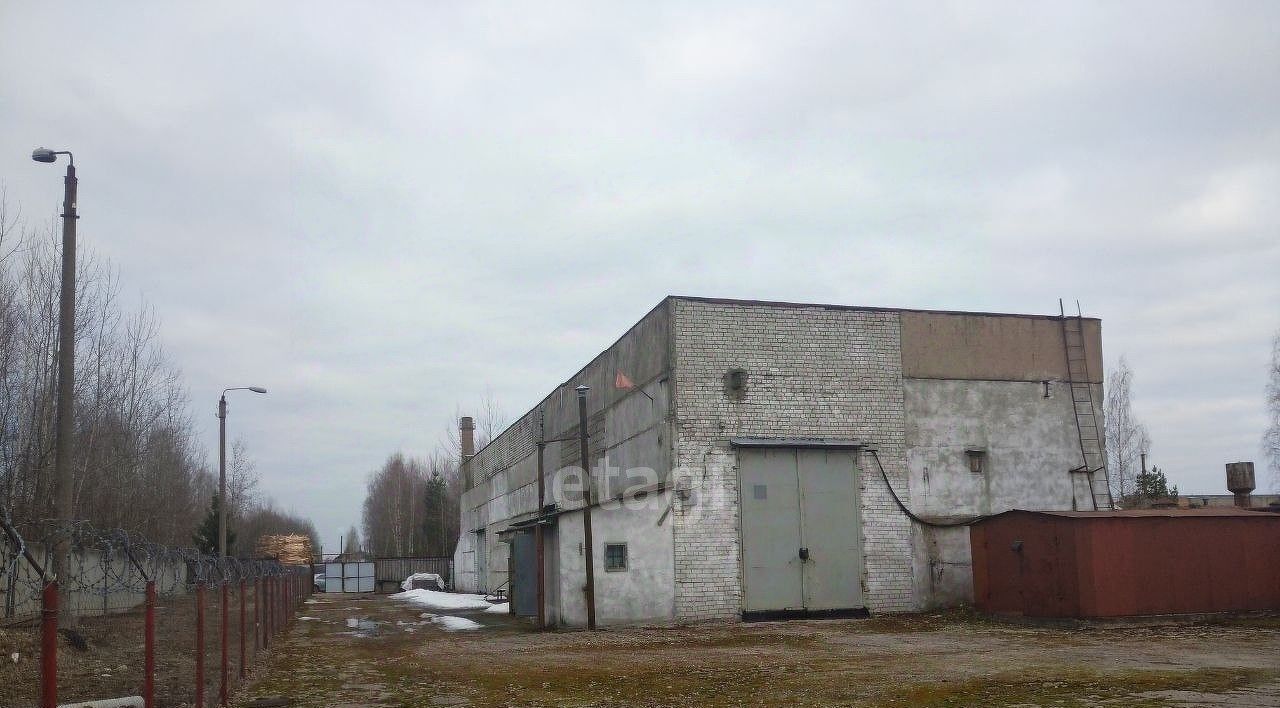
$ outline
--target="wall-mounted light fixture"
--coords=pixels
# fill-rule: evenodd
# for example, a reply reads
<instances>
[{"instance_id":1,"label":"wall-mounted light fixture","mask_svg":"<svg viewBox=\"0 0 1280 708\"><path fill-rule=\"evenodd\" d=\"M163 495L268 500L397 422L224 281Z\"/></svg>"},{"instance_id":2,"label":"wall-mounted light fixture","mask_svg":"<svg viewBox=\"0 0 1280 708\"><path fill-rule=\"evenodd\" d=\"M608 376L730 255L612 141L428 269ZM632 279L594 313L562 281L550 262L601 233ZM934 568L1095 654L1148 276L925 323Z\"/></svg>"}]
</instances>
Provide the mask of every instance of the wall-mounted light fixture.
<instances>
[{"instance_id":1,"label":"wall-mounted light fixture","mask_svg":"<svg viewBox=\"0 0 1280 708\"><path fill-rule=\"evenodd\" d=\"M983 474L985 466L986 449L977 447L969 447L965 449L965 454L968 459L970 472L976 474Z\"/></svg>"}]
</instances>

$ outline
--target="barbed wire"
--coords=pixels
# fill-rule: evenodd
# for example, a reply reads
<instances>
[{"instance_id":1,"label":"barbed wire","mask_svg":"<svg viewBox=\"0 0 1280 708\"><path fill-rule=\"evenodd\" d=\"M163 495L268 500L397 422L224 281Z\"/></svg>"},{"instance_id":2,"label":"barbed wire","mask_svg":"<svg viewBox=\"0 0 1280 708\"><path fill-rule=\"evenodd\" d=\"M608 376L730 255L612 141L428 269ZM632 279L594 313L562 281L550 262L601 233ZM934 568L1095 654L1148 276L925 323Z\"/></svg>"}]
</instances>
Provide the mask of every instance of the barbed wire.
<instances>
[{"instance_id":1,"label":"barbed wire","mask_svg":"<svg viewBox=\"0 0 1280 708\"><path fill-rule=\"evenodd\" d=\"M30 597L37 597L46 579L51 579L53 552L61 544L67 544L67 561L64 565L64 577L58 578L60 590L85 596L100 596L105 604L109 598L130 594L144 594L148 581L155 581L157 594L166 595L188 591L197 587L214 588L296 573L277 559L222 557L204 553L195 547L160 544L123 529L98 529L87 521L44 521L20 532L9 524L7 510L0 510L0 520L4 533L0 535L0 590L11 608L15 592L20 589Z\"/></svg>"}]
</instances>

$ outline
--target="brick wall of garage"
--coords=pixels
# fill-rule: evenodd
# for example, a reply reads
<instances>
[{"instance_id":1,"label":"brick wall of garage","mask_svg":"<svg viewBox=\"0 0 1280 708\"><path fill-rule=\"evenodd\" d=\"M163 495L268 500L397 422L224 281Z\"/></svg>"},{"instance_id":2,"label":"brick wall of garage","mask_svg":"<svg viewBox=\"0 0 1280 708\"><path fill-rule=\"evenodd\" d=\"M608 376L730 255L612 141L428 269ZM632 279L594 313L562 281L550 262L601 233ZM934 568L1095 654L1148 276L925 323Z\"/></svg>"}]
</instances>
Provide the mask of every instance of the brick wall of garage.
<instances>
[{"instance_id":1,"label":"brick wall of garage","mask_svg":"<svg viewBox=\"0 0 1280 708\"><path fill-rule=\"evenodd\" d=\"M742 611L742 585L736 455L729 442L732 437L816 437L873 442L899 496L907 497L905 434L899 314L895 312L680 299L673 299L672 343L675 385L675 455L677 471L693 489L692 502L673 506L676 617L683 620L730 618ZM872 458L862 455L860 489L864 549L864 592L871 612L912 610L918 606L913 588L911 524L894 503ZM724 375L734 367L747 371L747 389L740 399L726 394Z\"/></svg>"}]
</instances>

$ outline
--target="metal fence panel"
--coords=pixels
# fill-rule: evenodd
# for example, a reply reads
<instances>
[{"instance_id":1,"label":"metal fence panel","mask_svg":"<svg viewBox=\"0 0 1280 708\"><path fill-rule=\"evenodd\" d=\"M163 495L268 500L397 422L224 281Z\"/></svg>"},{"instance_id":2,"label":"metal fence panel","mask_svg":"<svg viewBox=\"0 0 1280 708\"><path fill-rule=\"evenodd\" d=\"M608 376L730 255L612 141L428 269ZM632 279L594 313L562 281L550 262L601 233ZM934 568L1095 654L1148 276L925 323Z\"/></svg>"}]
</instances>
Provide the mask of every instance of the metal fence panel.
<instances>
[{"instance_id":1,"label":"metal fence panel","mask_svg":"<svg viewBox=\"0 0 1280 708\"><path fill-rule=\"evenodd\" d=\"M445 557L397 557L395 558L379 558L375 560L376 570L375 574L378 590L386 592L400 592L400 584L411 575L418 573L434 573L440 575L448 587L452 584L453 558Z\"/></svg>"}]
</instances>

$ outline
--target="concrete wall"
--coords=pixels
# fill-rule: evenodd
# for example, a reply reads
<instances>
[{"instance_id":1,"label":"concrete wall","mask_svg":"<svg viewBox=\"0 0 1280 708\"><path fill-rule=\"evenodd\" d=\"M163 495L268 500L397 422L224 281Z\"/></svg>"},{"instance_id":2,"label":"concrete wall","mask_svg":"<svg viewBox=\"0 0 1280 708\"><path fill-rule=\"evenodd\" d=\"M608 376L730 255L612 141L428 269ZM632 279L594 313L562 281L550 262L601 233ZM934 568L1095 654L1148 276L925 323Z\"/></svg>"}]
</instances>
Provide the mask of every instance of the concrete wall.
<instances>
[{"instance_id":1,"label":"concrete wall","mask_svg":"<svg viewBox=\"0 0 1280 708\"><path fill-rule=\"evenodd\" d=\"M890 480L906 495L903 397L898 312L692 299L674 299L673 323L677 440L677 461L695 493L691 504L675 504L676 617L682 621L737 617L743 608L737 461L730 437L810 437L865 440L876 444ZM861 461L860 495L864 538L864 593L870 609L877 612L910 610L917 606L913 585L911 523L895 506L875 465ZM735 367L747 370L747 389L740 399L725 393L724 374Z\"/></svg>"},{"instance_id":2,"label":"concrete wall","mask_svg":"<svg viewBox=\"0 0 1280 708\"><path fill-rule=\"evenodd\" d=\"M533 409L462 465L471 487L462 495L461 532L455 556L456 589L474 592L496 589L507 581L508 544L498 540L498 533L514 523L537 515L537 439L570 439L547 443L544 455L547 503L568 511L583 506L578 485L560 483L579 479L578 411L575 387L581 383L592 387L588 397L588 430L592 469L593 500L610 499L630 487L666 480L671 470L669 316L665 300L593 361L554 390ZM632 602L630 592L611 587L629 600L617 606L598 593L600 623L615 621L605 614L617 610L626 621L662 620L671 618L670 599L659 605ZM557 600L569 608L565 621L577 622L574 602L581 602L584 567L557 553L559 586L578 588ZM651 520L645 511L626 508L599 514L609 529L643 528ZM482 578L475 573L476 544L482 537L487 543L487 572ZM626 585L625 578L642 585L648 582L648 569L605 581L607 585ZM637 385L637 390L617 389L614 379L620 371ZM654 542L670 543L670 530L656 527L649 530ZM558 529L559 544L572 543L567 530ZM653 612L651 616L638 616L636 611ZM471 532L478 529L487 531L483 536ZM625 520L634 513L636 521Z\"/></svg>"},{"instance_id":3,"label":"concrete wall","mask_svg":"<svg viewBox=\"0 0 1280 708\"><path fill-rule=\"evenodd\" d=\"M106 553L92 548L70 554L68 574L74 581L69 596L70 607L77 616L101 615L132 610L145 602L145 579L122 552ZM0 584L0 622L27 620L40 616L41 607L41 580L29 563L19 559L14 573L4 576L4 583ZM143 565L156 582L157 593L163 596L186 594L189 573L184 562L164 562L145 560ZM30 549L34 557L48 569L52 564L52 554L40 544L31 544Z\"/></svg>"},{"instance_id":4,"label":"concrete wall","mask_svg":"<svg viewBox=\"0 0 1280 708\"><path fill-rule=\"evenodd\" d=\"M614 504L593 508L592 515L597 621L599 625L670 622L674 617L674 575L670 492L662 491L641 501L629 500L625 506ZM560 516L557 525L557 559L559 578L556 594L555 615L559 624L565 626L586 626L586 608L584 591L585 567L582 512L578 511ZM605 571L604 550L606 543L627 543L629 568L625 571Z\"/></svg>"},{"instance_id":5,"label":"concrete wall","mask_svg":"<svg viewBox=\"0 0 1280 708\"><path fill-rule=\"evenodd\" d=\"M1049 399L1044 397L1044 385L1037 381L958 381L927 379L905 379L907 467L910 478L910 508L919 515L944 520L997 513L1015 508L1037 510L1068 510L1091 507L1091 500L1078 492L1070 471L1082 462L1069 384L1051 383ZM915 559L916 580L928 607L972 602L972 571L967 528L941 529L922 527ZM983 473L972 473L965 450L970 447L984 449ZM1095 385L1095 402L1101 402L1101 385ZM1101 405L1094 406L1101 420Z\"/></svg>"}]
</instances>

